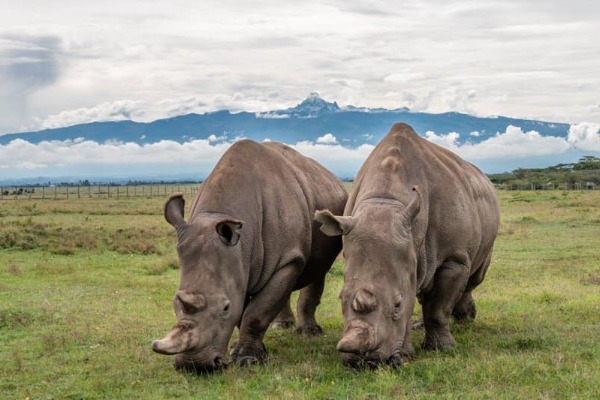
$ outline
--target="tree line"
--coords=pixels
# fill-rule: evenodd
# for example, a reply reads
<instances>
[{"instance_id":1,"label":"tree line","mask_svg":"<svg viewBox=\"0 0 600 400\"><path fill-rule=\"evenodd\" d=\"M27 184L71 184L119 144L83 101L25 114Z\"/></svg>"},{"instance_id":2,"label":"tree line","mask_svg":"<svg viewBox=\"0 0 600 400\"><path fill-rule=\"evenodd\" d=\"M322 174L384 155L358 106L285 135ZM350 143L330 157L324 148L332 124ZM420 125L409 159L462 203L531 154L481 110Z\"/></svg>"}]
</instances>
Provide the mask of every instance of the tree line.
<instances>
[{"instance_id":1,"label":"tree line","mask_svg":"<svg viewBox=\"0 0 600 400\"><path fill-rule=\"evenodd\" d=\"M564 164L559 164L544 168L531 168L529 169L521 168L508 172L488 175L491 181L497 186L508 186L521 187L534 186L534 189L548 189L564 187L566 188L580 186L580 189L588 189L600 187L600 158L593 156L583 156L576 163Z\"/></svg>"}]
</instances>

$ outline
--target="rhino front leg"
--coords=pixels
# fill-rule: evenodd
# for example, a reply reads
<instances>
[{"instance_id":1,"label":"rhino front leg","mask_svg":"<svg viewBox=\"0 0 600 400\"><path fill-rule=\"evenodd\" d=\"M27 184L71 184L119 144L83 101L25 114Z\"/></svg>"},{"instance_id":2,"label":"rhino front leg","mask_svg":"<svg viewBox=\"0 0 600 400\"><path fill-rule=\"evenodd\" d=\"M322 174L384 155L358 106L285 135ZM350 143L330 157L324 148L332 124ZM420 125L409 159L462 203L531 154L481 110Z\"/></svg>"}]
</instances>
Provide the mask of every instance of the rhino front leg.
<instances>
[{"instance_id":1,"label":"rhino front leg","mask_svg":"<svg viewBox=\"0 0 600 400\"><path fill-rule=\"evenodd\" d=\"M297 329L297 333L312 336L317 336L323 334L323 330L317 323L315 317L316 309L320 303L320 300L324 290L325 276L317 281L309 285L302 289L298 300L297 309L297 313L299 321L299 325Z\"/></svg>"},{"instance_id":2,"label":"rhino front leg","mask_svg":"<svg viewBox=\"0 0 600 400\"><path fill-rule=\"evenodd\" d=\"M291 308L290 301L289 297L283 309L277 316L271 325L272 328L277 329L288 329L294 326L296 322L294 315Z\"/></svg>"},{"instance_id":3,"label":"rhino front leg","mask_svg":"<svg viewBox=\"0 0 600 400\"><path fill-rule=\"evenodd\" d=\"M437 270L434 277L434 284L431 291L422 296L423 319L425 328L425 338L422 346L424 349L443 350L451 349L456 346L456 342L449 330L449 319L452 311L455 305L461 297L465 289L469 276L470 269L467 265L453 261L446 261Z\"/></svg>"},{"instance_id":4,"label":"rhino front leg","mask_svg":"<svg viewBox=\"0 0 600 400\"><path fill-rule=\"evenodd\" d=\"M291 263L274 273L270 280L258 293L253 296L243 314L240 329L239 339L232 349L231 354L232 361L240 365L250 365L266 361L267 352L263 342L264 335L268 327L285 305L289 297L301 269L298 263Z\"/></svg>"}]
</instances>

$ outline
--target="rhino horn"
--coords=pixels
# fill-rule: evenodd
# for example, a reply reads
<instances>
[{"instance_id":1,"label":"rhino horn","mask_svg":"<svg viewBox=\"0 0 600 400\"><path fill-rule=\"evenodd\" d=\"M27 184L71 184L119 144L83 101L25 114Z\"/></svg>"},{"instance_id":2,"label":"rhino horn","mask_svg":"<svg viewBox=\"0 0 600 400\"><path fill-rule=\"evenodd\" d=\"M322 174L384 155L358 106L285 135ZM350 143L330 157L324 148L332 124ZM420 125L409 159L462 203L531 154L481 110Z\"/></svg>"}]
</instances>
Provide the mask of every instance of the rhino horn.
<instances>
[{"instance_id":1,"label":"rhino horn","mask_svg":"<svg viewBox=\"0 0 600 400\"><path fill-rule=\"evenodd\" d=\"M349 353L360 353L362 354L367 353L373 349L374 345L373 329L369 326L353 326L346 330L346 331L335 348L340 352Z\"/></svg>"},{"instance_id":2,"label":"rhino horn","mask_svg":"<svg viewBox=\"0 0 600 400\"><path fill-rule=\"evenodd\" d=\"M191 321L184 321L180 321L166 337L160 340L154 340L152 343L152 350L160 354L171 355L181 353L195 346L193 324Z\"/></svg>"},{"instance_id":3,"label":"rhino horn","mask_svg":"<svg viewBox=\"0 0 600 400\"><path fill-rule=\"evenodd\" d=\"M415 198L411 201L405 209L403 213L407 221L413 221L419 212L421 204L421 192L419 186L416 185L412 187L412 191L416 194Z\"/></svg>"},{"instance_id":4,"label":"rhino horn","mask_svg":"<svg viewBox=\"0 0 600 400\"><path fill-rule=\"evenodd\" d=\"M352 307L355 312L362 313L368 313L374 311L377 305L377 301L374 295L370 291L361 288L357 292L352 303Z\"/></svg>"}]
</instances>

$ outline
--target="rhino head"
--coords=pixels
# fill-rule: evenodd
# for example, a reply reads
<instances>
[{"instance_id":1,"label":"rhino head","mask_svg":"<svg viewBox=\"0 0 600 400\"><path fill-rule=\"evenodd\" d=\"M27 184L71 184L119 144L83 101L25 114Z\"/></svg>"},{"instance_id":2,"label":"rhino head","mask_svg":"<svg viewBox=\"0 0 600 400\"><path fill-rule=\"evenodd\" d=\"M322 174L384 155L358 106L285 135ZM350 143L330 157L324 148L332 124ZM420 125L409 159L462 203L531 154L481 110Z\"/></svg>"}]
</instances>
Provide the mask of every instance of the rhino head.
<instances>
[{"instance_id":1,"label":"rhino head","mask_svg":"<svg viewBox=\"0 0 600 400\"><path fill-rule=\"evenodd\" d=\"M182 195L174 195L165 204L165 218L177 230L178 238L177 248L180 266L180 285L173 302L177 323L165 338L153 341L152 349L160 354L176 355L174 364L176 369L200 373L210 372L223 368L226 364L227 347L233 331L242 314L245 297L247 277L242 266L241 246L239 242L241 229L243 222L223 214L209 213L197 215L187 224L183 217L184 201Z\"/></svg>"},{"instance_id":2,"label":"rhino head","mask_svg":"<svg viewBox=\"0 0 600 400\"><path fill-rule=\"evenodd\" d=\"M420 208L420 196L418 189L413 188L417 195L405 208L400 202L382 201L368 201L361 204L353 216L336 216L325 210L316 212L315 219L322 224L321 231L330 236L343 235L343 249L345 260L344 285L340 295L344 320L344 331L337 347L345 364L354 367L375 367L380 364L397 365L415 353L410 342L411 318L416 298L417 255L412 236L412 224Z\"/></svg>"}]
</instances>

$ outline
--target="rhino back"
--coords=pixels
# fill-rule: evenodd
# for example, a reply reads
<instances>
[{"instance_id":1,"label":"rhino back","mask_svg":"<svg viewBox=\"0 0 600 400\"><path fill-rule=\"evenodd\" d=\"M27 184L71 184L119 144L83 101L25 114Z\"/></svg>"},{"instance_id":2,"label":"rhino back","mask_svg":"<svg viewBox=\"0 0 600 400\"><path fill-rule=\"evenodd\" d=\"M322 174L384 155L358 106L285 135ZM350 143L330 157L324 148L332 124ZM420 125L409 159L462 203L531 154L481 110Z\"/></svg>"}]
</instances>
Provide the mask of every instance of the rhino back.
<instances>
[{"instance_id":1,"label":"rhino back","mask_svg":"<svg viewBox=\"0 0 600 400\"><path fill-rule=\"evenodd\" d=\"M312 218L315 208L325 203L329 206L340 201L337 197L320 193L317 184L335 188L335 177L319 165L286 146L272 143L261 144L248 140L235 142L225 153L202 185L193 203L190 219L199 214L209 212L223 213L244 221L241 238L243 262L249 273L249 295L260 290L276 270L296 259L309 260L313 249L313 223ZM343 201L335 207L343 208Z\"/></svg>"},{"instance_id":2,"label":"rhino back","mask_svg":"<svg viewBox=\"0 0 600 400\"><path fill-rule=\"evenodd\" d=\"M353 215L363 200L374 197L393 198L407 204L414 195L410 190L417 184L422 195L421 209L413 227L413 237L419 253L418 280L421 286L426 286L438 266L447 258L467 258L472 264L472 269L477 269L491 250L499 226L499 210L494 188L488 178L477 168L451 152L421 137L408 125L396 124L370 155L357 175L355 186L346 206L345 215Z\"/></svg>"},{"instance_id":3,"label":"rhino back","mask_svg":"<svg viewBox=\"0 0 600 400\"><path fill-rule=\"evenodd\" d=\"M302 187L309 205L311 232L311 255L306 261L307 268L299 278L296 289L302 287L326 273L330 267L333 260L341 250L343 241L338 237L330 237L324 234L319 228L320 224L312 218L316 210L328 209L337 215L342 215L348 194L341 181L334 174L312 159L304 156L289 147L279 143L269 142L264 145L279 152L288 160L297 180Z\"/></svg>"}]
</instances>

